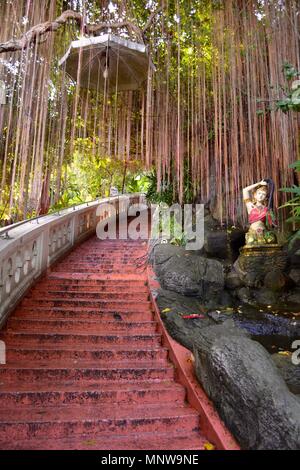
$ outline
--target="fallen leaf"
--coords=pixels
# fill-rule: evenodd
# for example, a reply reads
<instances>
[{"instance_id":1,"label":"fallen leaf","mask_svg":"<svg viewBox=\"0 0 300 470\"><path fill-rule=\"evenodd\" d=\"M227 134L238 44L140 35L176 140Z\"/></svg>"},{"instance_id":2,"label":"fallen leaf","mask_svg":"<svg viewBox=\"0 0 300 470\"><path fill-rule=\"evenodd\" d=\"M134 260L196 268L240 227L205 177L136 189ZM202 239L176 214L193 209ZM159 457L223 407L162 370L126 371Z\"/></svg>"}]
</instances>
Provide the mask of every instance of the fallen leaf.
<instances>
[{"instance_id":1,"label":"fallen leaf","mask_svg":"<svg viewBox=\"0 0 300 470\"><path fill-rule=\"evenodd\" d=\"M279 351L278 354L284 356L290 356L293 354L289 351Z\"/></svg>"},{"instance_id":2,"label":"fallen leaf","mask_svg":"<svg viewBox=\"0 0 300 470\"><path fill-rule=\"evenodd\" d=\"M82 445L93 446L94 446L98 443L94 440L85 440L87 441L82 441Z\"/></svg>"},{"instance_id":3,"label":"fallen leaf","mask_svg":"<svg viewBox=\"0 0 300 470\"><path fill-rule=\"evenodd\" d=\"M164 308L166 309L162 310L162 313L167 313L171 311L171 309L169 308Z\"/></svg>"},{"instance_id":4,"label":"fallen leaf","mask_svg":"<svg viewBox=\"0 0 300 470\"><path fill-rule=\"evenodd\" d=\"M209 442L205 442L203 446L204 450L215 450L215 446Z\"/></svg>"}]
</instances>

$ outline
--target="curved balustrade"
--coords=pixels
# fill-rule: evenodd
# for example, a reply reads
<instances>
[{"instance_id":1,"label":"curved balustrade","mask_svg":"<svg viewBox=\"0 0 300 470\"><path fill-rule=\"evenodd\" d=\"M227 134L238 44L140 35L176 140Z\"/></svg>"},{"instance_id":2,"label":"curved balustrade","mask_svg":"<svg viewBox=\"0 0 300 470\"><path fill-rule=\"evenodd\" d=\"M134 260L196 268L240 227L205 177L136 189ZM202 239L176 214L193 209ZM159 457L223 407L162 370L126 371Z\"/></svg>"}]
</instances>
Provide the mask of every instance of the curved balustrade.
<instances>
[{"instance_id":1,"label":"curved balustrade","mask_svg":"<svg viewBox=\"0 0 300 470\"><path fill-rule=\"evenodd\" d=\"M82 207L66 209L54 215L49 215L27 221L21 224L15 224L1 231L7 238L0 238L0 326L4 323L8 315L15 307L25 293L47 269L66 254L72 247L81 242L95 232L97 224L102 221L106 221L111 217L113 212L117 214L127 211L128 205L146 202L144 196L139 194L133 194L104 199L91 202ZM111 210L107 207L104 212L100 210L101 216L97 216L97 210L101 204L111 205Z\"/></svg>"}]
</instances>

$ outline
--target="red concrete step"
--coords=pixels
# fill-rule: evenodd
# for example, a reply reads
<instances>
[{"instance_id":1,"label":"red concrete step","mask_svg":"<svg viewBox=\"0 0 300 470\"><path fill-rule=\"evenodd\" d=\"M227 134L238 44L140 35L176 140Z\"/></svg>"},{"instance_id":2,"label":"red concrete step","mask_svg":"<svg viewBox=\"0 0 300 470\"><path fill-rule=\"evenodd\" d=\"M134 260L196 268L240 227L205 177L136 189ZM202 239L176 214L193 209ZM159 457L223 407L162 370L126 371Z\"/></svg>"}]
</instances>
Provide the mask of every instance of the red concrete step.
<instances>
[{"instance_id":1,"label":"red concrete step","mask_svg":"<svg viewBox=\"0 0 300 470\"><path fill-rule=\"evenodd\" d=\"M144 345L157 345L161 344L161 335L153 333L151 334L133 334L123 335L107 331L106 334L77 334L73 333L67 334L53 332L49 333L43 333L19 332L9 331L0 335L0 339L4 340L8 346L24 344L29 345L44 345L55 344L58 346L62 344L67 345L73 345L77 344L77 346L92 345L96 345L100 346L107 345L126 345L133 344L137 347Z\"/></svg>"},{"instance_id":2,"label":"red concrete step","mask_svg":"<svg viewBox=\"0 0 300 470\"><path fill-rule=\"evenodd\" d=\"M62 319L56 320L11 318L8 322L7 331L21 332L24 331L33 332L36 334L51 333L54 331L57 333L64 333L83 334L87 333L100 334L106 333L108 331L116 333L119 332L127 334L133 331L136 334L142 334L155 333L157 328L156 322L137 322L113 321L109 322L86 320L72 320Z\"/></svg>"},{"instance_id":3,"label":"red concrete step","mask_svg":"<svg viewBox=\"0 0 300 470\"><path fill-rule=\"evenodd\" d=\"M6 350L7 363L14 362L25 359L29 361L34 361L35 365L39 361L76 360L88 362L93 361L121 361L123 360L127 362L134 361L152 361L156 362L166 360L168 352L166 348L158 347L147 348L143 347L138 348L129 346L123 347L114 345L113 349L109 348L109 344L106 349L104 348L94 347L88 346L88 348L80 349L69 346L61 345L58 349L57 345L53 346L25 347L21 345L20 346L10 347Z\"/></svg>"},{"instance_id":4,"label":"red concrete step","mask_svg":"<svg viewBox=\"0 0 300 470\"><path fill-rule=\"evenodd\" d=\"M36 300L45 299L50 300L55 299L58 297L66 299L72 299L77 298L91 300L95 299L104 300L122 300L149 301L149 294L145 292L146 293L130 292L117 292L113 291L109 292L94 292L72 291L54 291L50 290L47 292L41 292L37 290L35 291L31 291L26 297L26 299L38 299Z\"/></svg>"},{"instance_id":5,"label":"red concrete step","mask_svg":"<svg viewBox=\"0 0 300 470\"><path fill-rule=\"evenodd\" d=\"M135 283L141 282L146 284L146 275L144 271L143 272L127 273L123 271L118 270L113 273L107 274L96 273L92 273L84 272L86 273L66 272L58 272L56 271L49 274L49 280L64 281L78 281L82 282L83 280L88 281L98 281L106 283L109 281L112 282L117 282L121 281Z\"/></svg>"},{"instance_id":6,"label":"red concrete step","mask_svg":"<svg viewBox=\"0 0 300 470\"><path fill-rule=\"evenodd\" d=\"M87 245L85 248L84 244L75 251L68 256L68 258L77 258L83 254L85 254L88 256L92 255L99 256L107 256L107 253L114 255L114 254L118 253L123 256L128 256L128 254L145 253L145 246L138 245L130 246L126 245L125 249L124 251L124 246L117 245L113 246L108 245L107 250L103 251L104 250L99 249L99 245Z\"/></svg>"},{"instance_id":7,"label":"red concrete step","mask_svg":"<svg viewBox=\"0 0 300 470\"><path fill-rule=\"evenodd\" d=\"M38 310L30 307L23 307L16 310L14 317L23 319L27 318L32 319L48 318L49 319L74 319L78 320L91 319L91 320L98 319L102 321L112 321L112 320L129 322L140 321L151 321L153 318L153 313L150 308L146 309L141 308L140 310L132 311L120 308L116 309L101 309L97 310L90 308L74 308L72 309L60 307L57 308L53 307L39 308Z\"/></svg>"},{"instance_id":8,"label":"red concrete step","mask_svg":"<svg viewBox=\"0 0 300 470\"><path fill-rule=\"evenodd\" d=\"M90 268L101 269L105 268L108 269L116 268L114 269L136 269L136 266L134 262L126 262L121 260L113 262L112 260L103 260L96 262L97 261L92 262L88 261L68 262L62 263L54 270L64 270L68 272L70 268L72 271L78 268L86 269L89 273Z\"/></svg>"},{"instance_id":9,"label":"red concrete step","mask_svg":"<svg viewBox=\"0 0 300 470\"><path fill-rule=\"evenodd\" d=\"M199 426L199 417L197 412L188 406L153 404L148 404L146 408L144 405L125 406L121 405L111 406L63 405L55 407L41 407L23 406L16 414L14 409L0 409L0 440L7 440L7 427L13 439L54 438L64 438L82 434L89 435L92 439L100 438L102 433L109 433L125 435L134 431L154 433L159 432L169 432L181 430L182 432L191 433Z\"/></svg>"},{"instance_id":10,"label":"red concrete step","mask_svg":"<svg viewBox=\"0 0 300 470\"><path fill-rule=\"evenodd\" d=\"M72 261L67 261L58 265L55 269L55 273L59 268L64 268L67 273L69 269L73 269L77 267L81 267L89 269L90 268L98 268L100 269L104 267L109 268L122 269L126 268L126 269L131 267L136 269L137 263L137 259L130 260L120 259L104 259L96 261L97 260L91 261L83 259L82 260Z\"/></svg>"},{"instance_id":11,"label":"red concrete step","mask_svg":"<svg viewBox=\"0 0 300 470\"><path fill-rule=\"evenodd\" d=\"M137 260L122 260L103 259L98 261L94 260L93 262L88 260L82 259L83 260L65 262L56 267L54 271L57 271L59 267L61 269L65 269L68 273L69 269L74 270L74 268L79 267L85 268L88 270L91 268L100 268L98 269L107 268L123 269L132 268L136 268L137 264Z\"/></svg>"},{"instance_id":12,"label":"red concrete step","mask_svg":"<svg viewBox=\"0 0 300 470\"><path fill-rule=\"evenodd\" d=\"M63 271L67 272L71 272L75 271L79 269L86 270L83 272L98 272L100 273L106 270L115 269L113 270L121 269L125 272L131 271L133 273L137 271L137 267L133 264L117 263L113 264L113 263L102 264L96 263L95 264L87 262L88 263L72 263L66 263L60 265L55 268L55 272L59 272Z\"/></svg>"},{"instance_id":13,"label":"red concrete step","mask_svg":"<svg viewBox=\"0 0 300 470\"><path fill-rule=\"evenodd\" d=\"M77 255L73 257L67 257L64 261L59 264L64 265L74 263L89 263L94 264L106 262L110 263L115 264L115 263L120 265L124 263L135 264L137 260L143 256L142 252L138 253L134 253L125 255L121 253L108 253L105 255L98 256L97 254L89 254L87 255L83 254L79 256Z\"/></svg>"},{"instance_id":14,"label":"red concrete step","mask_svg":"<svg viewBox=\"0 0 300 470\"><path fill-rule=\"evenodd\" d=\"M123 273L128 275L140 272L134 267L121 267L123 268L118 267L117 270L114 266L108 267L103 266L101 267L92 267L74 266L73 268L69 268L63 267L57 269L56 274L61 272L65 274L67 272L71 274L75 274L77 275L82 274L87 275L85 274L105 275L109 276L110 275L114 275L116 272L120 274ZM142 274L142 271L139 273Z\"/></svg>"},{"instance_id":15,"label":"red concrete step","mask_svg":"<svg viewBox=\"0 0 300 470\"><path fill-rule=\"evenodd\" d=\"M106 256L107 253L120 253L125 256L129 253L145 252L145 245L141 245L137 244L133 245L128 245L128 243L121 245L117 244L113 245L113 244L106 245L106 249L105 251L101 249L101 245L98 243L92 244L88 243L90 244L86 244L79 246L76 250L69 254L68 258L71 257L77 257L84 253L88 255L93 254L100 256ZM104 242L100 242L103 244Z\"/></svg>"},{"instance_id":16,"label":"red concrete step","mask_svg":"<svg viewBox=\"0 0 300 470\"><path fill-rule=\"evenodd\" d=\"M138 272L136 268L132 268L128 269L120 268L117 270L113 267L109 269L103 268L93 268L89 267L89 268L84 267L80 268L79 267L72 269L71 268L67 270L70 273L74 273L79 274L81 273L86 275L87 273L90 274L104 274L108 275L113 274L117 271L119 273L124 272L125 274L134 273ZM64 273L66 272L66 268L57 268L56 272L58 273L60 272Z\"/></svg>"},{"instance_id":17,"label":"red concrete step","mask_svg":"<svg viewBox=\"0 0 300 470\"><path fill-rule=\"evenodd\" d=\"M141 310L141 302L137 302L134 300L128 300L124 301L120 300L108 300L94 299L90 300L83 298L78 297L71 299L67 299L63 297L58 297L51 300L44 299L26 298L21 302L21 306L38 308L41 307L56 307L60 306L65 307L73 307L106 308L118 310L120 306L124 309L137 310ZM142 305L146 308L151 306L151 301L143 301Z\"/></svg>"},{"instance_id":18,"label":"red concrete step","mask_svg":"<svg viewBox=\"0 0 300 470\"><path fill-rule=\"evenodd\" d=\"M132 256L125 258L121 256L111 256L107 255L109 256L99 258L93 256L93 259L87 258L83 256L72 259L67 258L62 262L54 268L61 267L68 266L72 267L77 265L88 266L98 266L107 265L122 266L126 265L131 266L136 266L137 261L141 256Z\"/></svg>"},{"instance_id":19,"label":"red concrete step","mask_svg":"<svg viewBox=\"0 0 300 470\"><path fill-rule=\"evenodd\" d=\"M50 382L45 384L41 383L26 383L22 382L6 385L0 385L0 408L12 408L26 405L41 406L52 406L78 404L89 405L112 404L113 406L117 405L140 404L165 404L171 402L178 403L181 407L184 403L186 393L184 387L171 381L163 380L150 383L148 381L120 382L116 385L110 383L92 384L85 384L84 388L81 384L74 384L70 385Z\"/></svg>"},{"instance_id":20,"label":"red concrete step","mask_svg":"<svg viewBox=\"0 0 300 470\"><path fill-rule=\"evenodd\" d=\"M106 263L118 264L120 265L124 263L134 264L138 258L142 255L142 253L138 254L134 253L135 254L129 254L125 256L119 253L108 253L104 255L99 256L95 254L96 255L84 255L78 256L78 255L71 257L72 256L67 257L64 261L60 263L60 266L74 263L77 264L83 264L87 263L96 264Z\"/></svg>"},{"instance_id":21,"label":"red concrete step","mask_svg":"<svg viewBox=\"0 0 300 470\"><path fill-rule=\"evenodd\" d=\"M76 255L66 257L63 263L72 262L88 261L95 262L100 262L104 260L110 261L123 262L121 261L135 262L136 260L144 255L143 251L130 250L128 253L124 254L124 252L119 250L120 251L109 251L104 254L100 254L96 252L92 252L88 251L89 252L76 253Z\"/></svg>"},{"instance_id":22,"label":"red concrete step","mask_svg":"<svg viewBox=\"0 0 300 470\"><path fill-rule=\"evenodd\" d=\"M49 383L49 381L62 381L70 383L86 384L92 381L94 383L142 380L149 380L147 381L172 379L174 376L174 367L168 363L142 362L110 362L109 364L99 361L85 364L81 361L50 362L46 361L43 363L31 365L27 362L23 363L19 362L15 364L7 364L0 369L0 380L2 384L6 385L15 381L20 381L28 383L39 381L39 383Z\"/></svg>"},{"instance_id":23,"label":"red concrete step","mask_svg":"<svg viewBox=\"0 0 300 470\"><path fill-rule=\"evenodd\" d=\"M120 265L125 264L135 264L137 259L142 255L132 255L124 256L120 254L109 254L109 253L105 256L99 256L95 255L91 256L77 256L72 258L70 257L66 258L63 262L60 263L60 266L71 265L72 263L79 264L85 264L89 263L93 265L94 264L108 263Z\"/></svg>"},{"instance_id":24,"label":"red concrete step","mask_svg":"<svg viewBox=\"0 0 300 470\"><path fill-rule=\"evenodd\" d=\"M85 251L89 252L93 250L96 252L100 252L104 253L107 251L119 251L125 248L125 252L132 250L143 250L147 248L147 241L142 241L138 240L134 241L129 239L122 240L118 239L114 240L107 240L103 241L95 238L89 240L85 243L78 247L78 250L76 250L76 253L80 253ZM101 248L105 245L106 250L104 252Z\"/></svg>"},{"instance_id":25,"label":"red concrete step","mask_svg":"<svg viewBox=\"0 0 300 470\"><path fill-rule=\"evenodd\" d=\"M7 450L13 449L18 450L104 450L110 451L115 450L175 450L196 451L203 450L207 439L197 431L183 432L178 431L156 432L155 434L147 432L141 433L135 430L135 433L130 433L125 436L111 433L103 434L99 437L98 436L92 437L86 434L68 438L52 439L47 439L21 440L7 441L2 444L1 448Z\"/></svg>"},{"instance_id":26,"label":"red concrete step","mask_svg":"<svg viewBox=\"0 0 300 470\"><path fill-rule=\"evenodd\" d=\"M39 288L56 286L63 287L61 286L73 288L78 286L85 287L108 288L118 290L121 288L129 289L128 288L148 288L146 280L141 279L137 278L133 278L128 280L113 279L101 278L76 278L67 275L63 277L59 276L57 277L54 272L45 279L41 280L36 286L36 288Z\"/></svg>"},{"instance_id":27,"label":"red concrete step","mask_svg":"<svg viewBox=\"0 0 300 470\"><path fill-rule=\"evenodd\" d=\"M88 283L82 284L72 284L50 283L47 285L43 285L39 284L38 286L31 289L31 292L38 292L41 294L45 292L66 292L71 293L86 292L94 294L102 294L118 292L121 293L125 293L127 292L141 294L149 294L149 290L148 287L143 285L139 286L131 285L132 284L124 285L108 285L107 283L102 285L96 285Z\"/></svg>"},{"instance_id":28,"label":"red concrete step","mask_svg":"<svg viewBox=\"0 0 300 470\"><path fill-rule=\"evenodd\" d=\"M0 337L6 344L8 364L0 365L0 449L7 449L152 449L201 449L206 440L200 428L198 413L185 402L185 389L175 382L175 369L168 359L168 351L162 344L162 337L158 332L151 302L148 300L149 290L146 273L135 266L135 259L146 253L147 243L123 241L100 241L95 236L74 250L31 290L12 315Z\"/></svg>"}]
</instances>

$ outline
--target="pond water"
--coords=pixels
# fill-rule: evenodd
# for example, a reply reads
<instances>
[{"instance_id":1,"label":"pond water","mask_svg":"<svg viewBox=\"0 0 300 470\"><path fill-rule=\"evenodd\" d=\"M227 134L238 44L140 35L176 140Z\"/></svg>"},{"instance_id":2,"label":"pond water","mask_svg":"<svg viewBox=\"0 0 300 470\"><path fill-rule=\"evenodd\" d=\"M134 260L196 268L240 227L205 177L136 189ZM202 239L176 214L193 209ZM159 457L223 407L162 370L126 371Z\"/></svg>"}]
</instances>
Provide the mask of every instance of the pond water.
<instances>
[{"instance_id":1,"label":"pond water","mask_svg":"<svg viewBox=\"0 0 300 470\"><path fill-rule=\"evenodd\" d=\"M233 318L236 324L249 332L252 338L262 344L271 354L279 351L292 351L292 344L294 340L300 339L300 313L294 308L281 305L257 308L247 305L240 305L238 308L234 309Z\"/></svg>"}]
</instances>

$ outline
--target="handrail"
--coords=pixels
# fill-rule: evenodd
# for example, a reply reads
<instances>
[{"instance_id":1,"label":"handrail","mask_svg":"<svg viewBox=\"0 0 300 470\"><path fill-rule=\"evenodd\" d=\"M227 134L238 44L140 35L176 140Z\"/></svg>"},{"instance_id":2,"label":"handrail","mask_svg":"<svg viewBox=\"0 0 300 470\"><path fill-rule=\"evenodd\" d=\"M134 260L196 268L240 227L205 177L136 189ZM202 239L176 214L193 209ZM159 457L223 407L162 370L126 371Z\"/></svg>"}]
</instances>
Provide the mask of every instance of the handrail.
<instances>
[{"instance_id":1,"label":"handrail","mask_svg":"<svg viewBox=\"0 0 300 470\"><path fill-rule=\"evenodd\" d=\"M87 208L90 203L91 203L99 201L100 203L100 198L95 200L84 202L78 204L74 204L70 206L63 208L57 210L52 212L27 219L25 219L19 222L17 222L6 227L1 228L0 231L0 238L1 236L2 238L5 233L7 236L4 238L9 238L8 236L8 232L11 230L23 225L27 223L30 223L36 220L38 224L38 220L45 217L53 215L56 215L61 216L60 212L66 210L71 209L76 210L76 207L86 204L87 204Z\"/></svg>"},{"instance_id":2,"label":"handrail","mask_svg":"<svg viewBox=\"0 0 300 470\"><path fill-rule=\"evenodd\" d=\"M96 203L100 203L103 201L109 201L112 199L118 198L118 201L120 196L134 196L136 193L130 193L126 194L122 194L117 196L111 196L104 198L98 198L94 200L82 202L83 203L74 204L70 206L58 209L58 210L49 213L23 220L24 221L17 222L6 227L0 228L0 238L8 240L12 238L7 234L12 230L28 223L35 221L39 224L39 219L41 219L53 215L62 216L61 212L71 209L75 211L78 208L86 204L86 208L91 204Z\"/></svg>"},{"instance_id":3,"label":"handrail","mask_svg":"<svg viewBox=\"0 0 300 470\"><path fill-rule=\"evenodd\" d=\"M127 211L128 205L133 205L144 199L144 195L140 193L131 193L83 203L59 211L53 214L46 214L42 216L43 223L32 224L38 217L19 222L2 229L0 233L6 238L0 240L0 328L10 313L32 285L60 259L75 246L97 231L98 224L105 224L113 217ZM99 206L104 209L99 211ZM12 231L11 236L7 235Z\"/></svg>"}]
</instances>

